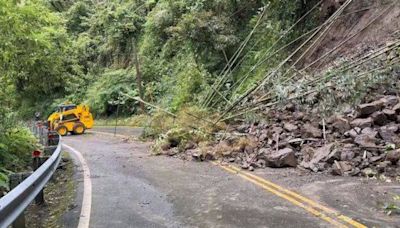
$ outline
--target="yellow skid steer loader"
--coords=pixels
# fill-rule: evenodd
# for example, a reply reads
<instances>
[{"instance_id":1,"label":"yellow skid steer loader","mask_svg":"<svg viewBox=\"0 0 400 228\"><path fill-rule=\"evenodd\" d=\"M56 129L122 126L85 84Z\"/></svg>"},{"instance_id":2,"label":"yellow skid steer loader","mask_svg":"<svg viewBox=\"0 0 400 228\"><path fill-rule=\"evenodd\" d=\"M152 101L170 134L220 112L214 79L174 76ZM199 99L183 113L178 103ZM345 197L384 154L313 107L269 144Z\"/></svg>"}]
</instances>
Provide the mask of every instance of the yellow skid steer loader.
<instances>
[{"instance_id":1,"label":"yellow skid steer loader","mask_svg":"<svg viewBox=\"0 0 400 228\"><path fill-rule=\"evenodd\" d=\"M50 130L56 131L60 136L66 136L70 132L71 134L80 135L84 133L86 129L90 129L93 127L94 123L93 117L90 111L88 106L83 105L65 104L67 105L60 105L54 113L49 116L48 121L49 126Z\"/></svg>"}]
</instances>

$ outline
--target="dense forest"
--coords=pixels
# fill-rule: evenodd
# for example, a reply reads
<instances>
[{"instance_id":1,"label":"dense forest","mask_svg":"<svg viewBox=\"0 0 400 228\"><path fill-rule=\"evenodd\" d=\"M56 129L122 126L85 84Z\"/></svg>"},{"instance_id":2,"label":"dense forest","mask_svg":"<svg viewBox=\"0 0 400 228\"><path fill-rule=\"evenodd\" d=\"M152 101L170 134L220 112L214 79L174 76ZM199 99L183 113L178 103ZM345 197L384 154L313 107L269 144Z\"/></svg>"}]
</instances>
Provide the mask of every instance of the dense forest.
<instances>
[{"instance_id":1,"label":"dense forest","mask_svg":"<svg viewBox=\"0 0 400 228\"><path fill-rule=\"evenodd\" d=\"M35 111L41 111L44 119L59 104L64 102L85 103L89 104L96 116L105 118L115 115L117 108L116 103L121 103L120 112L126 116L155 113L157 109L131 97L136 97L172 113L178 113L182 110L200 110L213 113L228 113L239 104L245 102L244 109L254 108L258 103L247 95L257 95L259 100L272 101L281 100L293 92L300 93L310 88L297 83L299 71L291 69L306 64L301 51L308 51L306 43L315 40L323 25L327 26L335 19L335 10L343 11L347 3L340 5L334 1L302 0L111 0L0 0L0 108L0 162L1 172L16 169L8 164L19 157L27 157L31 138L21 125L21 121L32 118ZM300 75L315 66L306 65ZM379 78L370 82L376 82L383 79ZM20 148L22 140L25 147ZM358 83L349 83L354 87Z\"/></svg>"}]
</instances>

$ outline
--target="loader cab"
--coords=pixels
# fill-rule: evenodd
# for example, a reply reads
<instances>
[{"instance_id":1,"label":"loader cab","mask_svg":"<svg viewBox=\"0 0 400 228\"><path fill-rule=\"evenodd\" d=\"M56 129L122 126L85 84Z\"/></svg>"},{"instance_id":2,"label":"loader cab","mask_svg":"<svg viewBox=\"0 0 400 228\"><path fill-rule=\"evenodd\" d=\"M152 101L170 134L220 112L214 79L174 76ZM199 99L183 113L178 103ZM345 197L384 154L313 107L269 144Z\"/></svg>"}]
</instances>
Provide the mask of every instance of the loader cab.
<instances>
[{"instance_id":1,"label":"loader cab","mask_svg":"<svg viewBox=\"0 0 400 228\"><path fill-rule=\"evenodd\" d=\"M71 104L69 105L62 105L58 106L57 112L61 113L67 111L75 109L77 109L77 105Z\"/></svg>"}]
</instances>

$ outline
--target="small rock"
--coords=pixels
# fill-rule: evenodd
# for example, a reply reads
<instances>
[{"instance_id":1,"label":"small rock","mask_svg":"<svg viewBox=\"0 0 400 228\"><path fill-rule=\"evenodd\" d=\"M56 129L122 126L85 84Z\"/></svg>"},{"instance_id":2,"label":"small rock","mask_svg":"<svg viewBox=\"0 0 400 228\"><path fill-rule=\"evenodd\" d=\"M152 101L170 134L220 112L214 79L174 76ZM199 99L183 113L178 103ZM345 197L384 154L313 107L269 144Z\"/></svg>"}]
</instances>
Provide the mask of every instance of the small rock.
<instances>
[{"instance_id":1,"label":"small rock","mask_svg":"<svg viewBox=\"0 0 400 228\"><path fill-rule=\"evenodd\" d=\"M295 112L293 115L293 117L294 119L300 121L298 120L303 120L303 119L305 115L303 112Z\"/></svg>"},{"instance_id":2,"label":"small rock","mask_svg":"<svg viewBox=\"0 0 400 228\"><path fill-rule=\"evenodd\" d=\"M249 166L248 170L250 171L254 171L254 167L253 166Z\"/></svg>"},{"instance_id":3,"label":"small rock","mask_svg":"<svg viewBox=\"0 0 400 228\"><path fill-rule=\"evenodd\" d=\"M370 163L377 163L375 162L379 161L383 159L383 156L374 156L370 158L369 159Z\"/></svg>"},{"instance_id":4,"label":"small rock","mask_svg":"<svg viewBox=\"0 0 400 228\"><path fill-rule=\"evenodd\" d=\"M376 146L376 138L372 135L374 134L360 134L362 135L358 135L354 140L355 143L364 148L375 148Z\"/></svg>"},{"instance_id":5,"label":"small rock","mask_svg":"<svg viewBox=\"0 0 400 228\"><path fill-rule=\"evenodd\" d=\"M169 151L167 150L171 149L171 144L167 142L163 143L160 147L163 151Z\"/></svg>"},{"instance_id":6,"label":"small rock","mask_svg":"<svg viewBox=\"0 0 400 228\"><path fill-rule=\"evenodd\" d=\"M305 124L303 127L303 132L305 137L320 138L322 138L322 131L319 129L315 127L310 124Z\"/></svg>"},{"instance_id":7,"label":"small rock","mask_svg":"<svg viewBox=\"0 0 400 228\"><path fill-rule=\"evenodd\" d=\"M386 160L391 162L392 164L396 164L399 160L400 162L400 149L396 149L398 150L395 150L387 152L386 156Z\"/></svg>"},{"instance_id":8,"label":"small rock","mask_svg":"<svg viewBox=\"0 0 400 228\"><path fill-rule=\"evenodd\" d=\"M295 125L291 123L285 123L284 125L284 129L289 132L292 132L298 129L299 128Z\"/></svg>"},{"instance_id":9,"label":"small rock","mask_svg":"<svg viewBox=\"0 0 400 228\"><path fill-rule=\"evenodd\" d=\"M392 109L394 111L398 114L400 113L400 103L396 104Z\"/></svg>"},{"instance_id":10,"label":"small rock","mask_svg":"<svg viewBox=\"0 0 400 228\"><path fill-rule=\"evenodd\" d=\"M240 133L247 133L247 132L250 127L251 126L247 124L243 124L239 126L235 129Z\"/></svg>"},{"instance_id":11,"label":"small rock","mask_svg":"<svg viewBox=\"0 0 400 228\"><path fill-rule=\"evenodd\" d=\"M374 121L370 116L369 118L367 118L361 119L361 118L353 120L351 123L352 128L353 127L357 127L362 128L371 127Z\"/></svg>"},{"instance_id":12,"label":"small rock","mask_svg":"<svg viewBox=\"0 0 400 228\"><path fill-rule=\"evenodd\" d=\"M383 112L379 111L374 113L371 116L373 120L376 125L382 126L388 123L388 121L387 117Z\"/></svg>"},{"instance_id":13,"label":"small rock","mask_svg":"<svg viewBox=\"0 0 400 228\"><path fill-rule=\"evenodd\" d=\"M171 149L167 151L167 155L169 156L173 156L179 153L179 150L176 146L175 148L171 148Z\"/></svg>"},{"instance_id":14,"label":"small rock","mask_svg":"<svg viewBox=\"0 0 400 228\"><path fill-rule=\"evenodd\" d=\"M337 117L336 117L332 125L333 129L337 131L342 134L351 129L351 128L350 124L348 120L340 116L339 116Z\"/></svg>"},{"instance_id":15,"label":"small rock","mask_svg":"<svg viewBox=\"0 0 400 228\"><path fill-rule=\"evenodd\" d=\"M388 109L384 109L382 112L386 115L386 117L390 120L396 121L397 117L396 112L393 110Z\"/></svg>"},{"instance_id":16,"label":"small rock","mask_svg":"<svg viewBox=\"0 0 400 228\"><path fill-rule=\"evenodd\" d=\"M350 137L354 139L355 138L360 134L361 130L361 129L357 127L357 128L352 129L344 133L344 134L346 137Z\"/></svg>"},{"instance_id":17,"label":"small rock","mask_svg":"<svg viewBox=\"0 0 400 228\"><path fill-rule=\"evenodd\" d=\"M384 105L384 102L378 100L374 102L366 104L362 104L358 106L357 107L358 117L366 117L375 112L380 110Z\"/></svg>"},{"instance_id":18,"label":"small rock","mask_svg":"<svg viewBox=\"0 0 400 228\"><path fill-rule=\"evenodd\" d=\"M353 148L346 148L344 147L341 152L340 155L340 160L343 161L351 161L355 156L354 148L353 144L349 144L353 146Z\"/></svg>"},{"instance_id":19,"label":"small rock","mask_svg":"<svg viewBox=\"0 0 400 228\"><path fill-rule=\"evenodd\" d=\"M197 146L194 142L190 141L187 143L186 144L184 149L187 150L195 149Z\"/></svg>"},{"instance_id":20,"label":"small rock","mask_svg":"<svg viewBox=\"0 0 400 228\"><path fill-rule=\"evenodd\" d=\"M380 99L380 102L381 100L384 104L384 105L392 107L393 106L399 103L399 98L397 96L393 96L393 95L391 96L386 96Z\"/></svg>"},{"instance_id":21,"label":"small rock","mask_svg":"<svg viewBox=\"0 0 400 228\"><path fill-rule=\"evenodd\" d=\"M387 142L389 142L393 143L395 138L397 135L396 133L399 129L398 125L386 125L388 126L384 126L379 129L379 134L381 138Z\"/></svg>"},{"instance_id":22,"label":"small rock","mask_svg":"<svg viewBox=\"0 0 400 228\"><path fill-rule=\"evenodd\" d=\"M385 169L392 163L389 161L382 161L384 162L380 162L376 167L378 172L382 172L381 173L385 171Z\"/></svg>"},{"instance_id":23,"label":"small rock","mask_svg":"<svg viewBox=\"0 0 400 228\"><path fill-rule=\"evenodd\" d=\"M361 171L361 172L363 176L368 177L373 177L377 175L377 172L375 171L371 168L366 168Z\"/></svg>"}]
</instances>

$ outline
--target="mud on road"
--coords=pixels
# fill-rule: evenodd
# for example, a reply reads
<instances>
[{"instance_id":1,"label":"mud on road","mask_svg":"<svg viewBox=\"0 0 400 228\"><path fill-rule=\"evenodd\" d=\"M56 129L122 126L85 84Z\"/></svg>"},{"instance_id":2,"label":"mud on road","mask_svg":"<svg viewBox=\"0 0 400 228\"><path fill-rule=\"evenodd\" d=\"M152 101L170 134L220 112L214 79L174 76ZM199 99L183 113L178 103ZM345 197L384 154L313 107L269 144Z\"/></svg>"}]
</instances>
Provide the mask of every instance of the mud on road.
<instances>
[{"instance_id":1,"label":"mud on road","mask_svg":"<svg viewBox=\"0 0 400 228\"><path fill-rule=\"evenodd\" d=\"M64 143L81 152L90 169L92 182L90 227L333 227L330 223L285 200L234 174L228 172L210 163L187 162L167 157L149 156L149 144L125 139L105 134L89 133L82 136L64 137ZM253 173L342 213L356 221L371 227L398 227L400 218L395 216L387 216L382 209L383 204L391 200L393 196L400 193L400 188L397 184L359 178L334 177L307 173L294 169L262 169ZM136 134L126 130L131 137ZM95 131L104 131L104 129L95 129Z\"/></svg>"}]
</instances>

